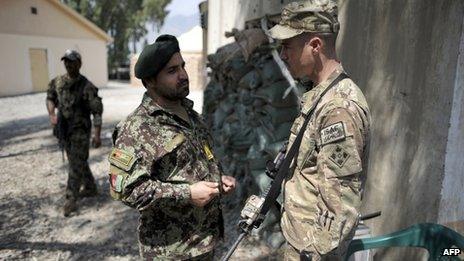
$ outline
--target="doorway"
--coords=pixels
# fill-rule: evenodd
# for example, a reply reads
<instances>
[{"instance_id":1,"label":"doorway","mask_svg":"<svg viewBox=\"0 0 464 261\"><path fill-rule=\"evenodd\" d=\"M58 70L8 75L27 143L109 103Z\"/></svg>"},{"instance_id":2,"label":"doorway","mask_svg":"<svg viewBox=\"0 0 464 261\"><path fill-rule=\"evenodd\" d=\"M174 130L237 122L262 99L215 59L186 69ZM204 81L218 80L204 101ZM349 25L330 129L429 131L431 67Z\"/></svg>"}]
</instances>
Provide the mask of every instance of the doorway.
<instances>
[{"instance_id":1,"label":"doorway","mask_svg":"<svg viewBox=\"0 0 464 261\"><path fill-rule=\"evenodd\" d=\"M29 54L31 69L31 78L32 82L33 92L39 92L46 91L48 86L49 78L47 51L46 49L31 48L29 50Z\"/></svg>"}]
</instances>

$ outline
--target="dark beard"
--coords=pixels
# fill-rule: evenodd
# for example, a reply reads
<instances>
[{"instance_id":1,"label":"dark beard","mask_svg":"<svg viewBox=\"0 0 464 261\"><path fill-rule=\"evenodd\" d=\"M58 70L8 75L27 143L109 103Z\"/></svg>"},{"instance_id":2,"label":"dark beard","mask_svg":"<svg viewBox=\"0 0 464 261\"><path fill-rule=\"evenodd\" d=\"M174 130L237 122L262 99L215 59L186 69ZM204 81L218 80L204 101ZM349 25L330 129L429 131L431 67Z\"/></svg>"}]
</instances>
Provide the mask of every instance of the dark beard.
<instances>
[{"instance_id":1,"label":"dark beard","mask_svg":"<svg viewBox=\"0 0 464 261\"><path fill-rule=\"evenodd\" d=\"M173 101L181 100L187 97L189 93L189 81L187 80L177 84L176 89L172 90L164 87L159 89L159 92L158 90L159 95L168 100Z\"/></svg>"}]
</instances>

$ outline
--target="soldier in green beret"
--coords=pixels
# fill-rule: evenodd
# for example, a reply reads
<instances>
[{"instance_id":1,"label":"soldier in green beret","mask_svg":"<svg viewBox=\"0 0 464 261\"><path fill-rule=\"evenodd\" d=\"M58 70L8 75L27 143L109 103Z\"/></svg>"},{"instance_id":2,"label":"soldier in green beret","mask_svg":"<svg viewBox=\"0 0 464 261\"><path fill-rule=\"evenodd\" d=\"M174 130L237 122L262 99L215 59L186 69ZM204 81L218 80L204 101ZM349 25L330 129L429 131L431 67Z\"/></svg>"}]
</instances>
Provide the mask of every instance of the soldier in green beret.
<instances>
[{"instance_id":1,"label":"soldier in green beret","mask_svg":"<svg viewBox=\"0 0 464 261\"><path fill-rule=\"evenodd\" d=\"M113 134L113 148L109 156L110 168L110 192L112 197L138 210L140 214L139 235L139 247L141 256L148 260L212 260L214 247L223 235L223 220L220 202L221 196L235 190L235 179L223 174L211 147L212 139L200 115L193 110L193 102L185 97L189 94L189 83L184 61L180 53L179 46L176 37L169 35L161 35L153 44L145 46L135 66L135 76L140 79L147 90L138 108L117 125Z\"/></svg>"},{"instance_id":2,"label":"soldier in green beret","mask_svg":"<svg viewBox=\"0 0 464 261\"><path fill-rule=\"evenodd\" d=\"M355 232L358 220L362 194L367 173L367 162L370 128L370 111L364 95L357 85L346 74L336 55L335 44L339 26L337 18L337 7L332 0L310 0L290 3L283 9L280 22L269 31L271 36L282 41L281 57L287 65L294 78L305 78L314 82L314 87L303 95L301 113L292 126L289 143L290 148L306 118L309 117L309 123L304 131L303 138L289 175L283 186L284 199L281 223L282 230L287 242L285 253L285 260L341 260ZM315 108L314 113L308 114L314 103Z\"/></svg>"}]
</instances>

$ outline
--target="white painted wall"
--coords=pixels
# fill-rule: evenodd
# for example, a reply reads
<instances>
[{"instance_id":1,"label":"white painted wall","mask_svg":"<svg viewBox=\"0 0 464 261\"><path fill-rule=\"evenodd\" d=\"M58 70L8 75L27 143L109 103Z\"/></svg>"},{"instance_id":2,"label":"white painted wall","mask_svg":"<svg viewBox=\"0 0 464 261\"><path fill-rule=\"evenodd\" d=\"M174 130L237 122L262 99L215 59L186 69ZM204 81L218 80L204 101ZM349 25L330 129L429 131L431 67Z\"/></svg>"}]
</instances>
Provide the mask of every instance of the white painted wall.
<instances>
[{"instance_id":1,"label":"white painted wall","mask_svg":"<svg viewBox=\"0 0 464 261\"><path fill-rule=\"evenodd\" d=\"M0 0L0 33L59 37L82 39L98 39L105 40L102 35L96 32L92 26L80 20L75 15L71 15L62 9L66 7L54 0ZM38 14L31 14L31 7L36 8Z\"/></svg>"},{"instance_id":2,"label":"white painted wall","mask_svg":"<svg viewBox=\"0 0 464 261\"><path fill-rule=\"evenodd\" d=\"M0 96L14 95L32 92L32 86L29 56L29 48L42 48L47 50L49 77L50 80L56 76L65 73L65 69L63 64L60 59L66 49L73 49L77 50L81 53L83 65L80 72L84 75L98 87L107 85L107 59L106 44L103 40L85 39L74 39L55 37L34 36L10 34L0 34L0 42L1 46L0 51L0 83Z\"/></svg>"},{"instance_id":3,"label":"white painted wall","mask_svg":"<svg viewBox=\"0 0 464 261\"><path fill-rule=\"evenodd\" d=\"M464 132L464 19L463 19L458 61L456 72L456 78L454 88L454 92L452 104L452 108L448 138L445 163L445 176L442 186L439 216L438 223L446 223L460 221L464 220Z\"/></svg>"}]
</instances>

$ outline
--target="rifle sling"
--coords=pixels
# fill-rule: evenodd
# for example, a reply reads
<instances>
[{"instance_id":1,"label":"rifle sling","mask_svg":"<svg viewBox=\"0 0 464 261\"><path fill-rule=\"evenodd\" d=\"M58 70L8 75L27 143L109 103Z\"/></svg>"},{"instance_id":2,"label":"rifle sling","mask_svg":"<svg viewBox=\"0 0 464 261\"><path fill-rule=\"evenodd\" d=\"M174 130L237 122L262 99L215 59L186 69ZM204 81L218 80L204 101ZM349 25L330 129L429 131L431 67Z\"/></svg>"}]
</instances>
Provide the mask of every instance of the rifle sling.
<instances>
[{"instance_id":1,"label":"rifle sling","mask_svg":"<svg viewBox=\"0 0 464 261\"><path fill-rule=\"evenodd\" d=\"M333 80L331 84L325 89L313 103L309 110L304 122L299 131L298 134L289 150L288 154L287 154L278 170L278 171L267 194L266 193L265 199L261 208L259 214L255 227L259 227L260 224L263 220L266 214L279 196L283 180L284 180L288 173L290 165L299 149L302 139L304 133L311 117L317 105L324 96L328 91L342 80L349 77L345 73L341 73L337 78Z\"/></svg>"}]
</instances>

